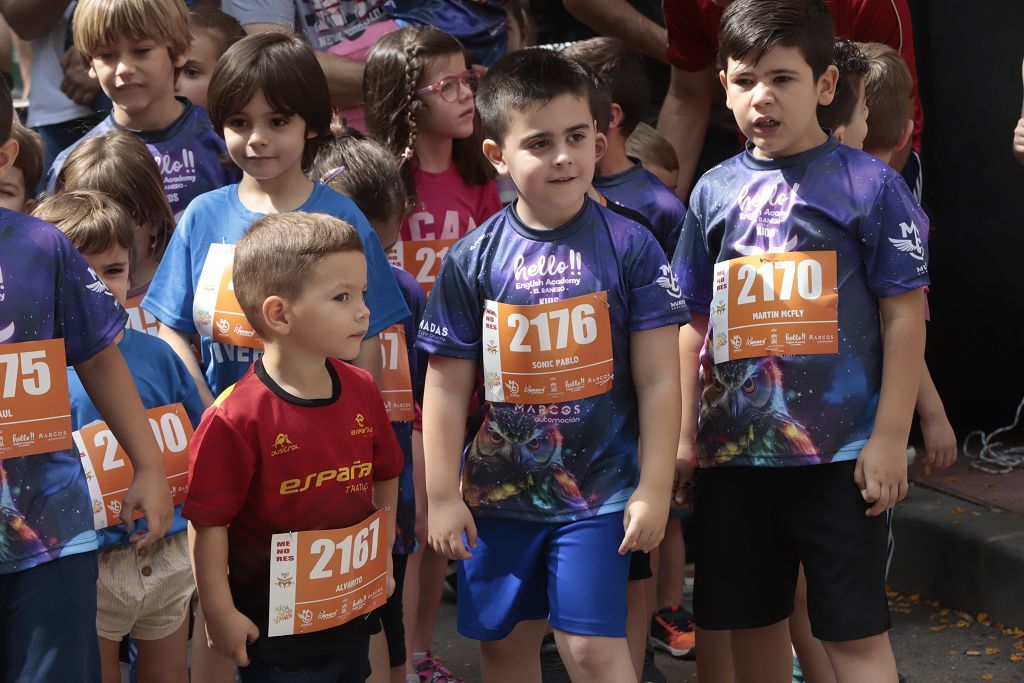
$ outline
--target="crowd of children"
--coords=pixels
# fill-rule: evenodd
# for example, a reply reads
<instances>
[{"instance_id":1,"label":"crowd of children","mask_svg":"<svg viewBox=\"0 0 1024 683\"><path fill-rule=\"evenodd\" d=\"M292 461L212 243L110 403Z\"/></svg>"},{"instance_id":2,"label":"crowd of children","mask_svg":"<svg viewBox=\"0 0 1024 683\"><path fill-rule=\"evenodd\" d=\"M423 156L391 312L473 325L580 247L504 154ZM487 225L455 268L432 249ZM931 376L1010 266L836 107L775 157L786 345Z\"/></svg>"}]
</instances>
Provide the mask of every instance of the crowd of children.
<instances>
[{"instance_id":1,"label":"crowd of children","mask_svg":"<svg viewBox=\"0 0 1024 683\"><path fill-rule=\"evenodd\" d=\"M892 548L891 511L907 492L907 440L916 410L928 462L943 468L956 460L956 439L924 360L929 220L891 160L914 133L912 80L898 52L881 44L838 41L824 0L736 0L723 12L718 37L721 84L746 148L699 179L687 205L674 192L680 165L670 144L642 119L650 101L644 60L616 39L595 38L558 50L514 46L488 69L477 67L459 40L432 26L389 25L365 54L362 134L333 109L328 80L310 44L279 31L245 34L236 19L206 5L188 10L182 0L79 0L74 10L73 45L113 106L109 116L45 166L41 138L14 120L10 91L0 83L0 513L0 597L6 618L0 660L4 681L121 681L124 659L140 682L461 682L430 652L448 561L457 560L458 630L479 643L485 682L541 681L541 643L552 638L571 681L641 681L648 642L678 658L695 655L703 682L790 681L795 650L806 681L897 681L884 583ZM692 529L696 561L692 614L684 608L684 523ZM529 39L520 3L509 20Z\"/></svg>"}]
</instances>

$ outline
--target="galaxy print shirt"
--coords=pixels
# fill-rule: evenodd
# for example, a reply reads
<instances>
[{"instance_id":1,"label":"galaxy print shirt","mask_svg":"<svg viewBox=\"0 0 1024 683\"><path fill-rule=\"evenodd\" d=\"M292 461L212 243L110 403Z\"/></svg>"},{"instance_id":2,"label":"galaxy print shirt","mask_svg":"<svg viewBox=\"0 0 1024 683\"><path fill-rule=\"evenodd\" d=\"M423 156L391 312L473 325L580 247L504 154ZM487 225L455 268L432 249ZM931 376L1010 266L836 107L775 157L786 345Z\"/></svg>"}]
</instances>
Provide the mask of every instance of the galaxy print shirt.
<instances>
[{"instance_id":1,"label":"galaxy print shirt","mask_svg":"<svg viewBox=\"0 0 1024 683\"><path fill-rule=\"evenodd\" d=\"M4 344L63 338L68 366L86 361L111 344L128 321L125 312L63 234L46 222L0 208L0 354ZM0 460L0 513L2 528L0 539L0 573L5 574L24 570L59 557L94 550L97 546L86 479L77 451L69 450Z\"/></svg>"},{"instance_id":2,"label":"galaxy print shirt","mask_svg":"<svg viewBox=\"0 0 1024 683\"><path fill-rule=\"evenodd\" d=\"M702 353L697 454L701 468L728 465L775 466L809 465L855 459L871 434L880 393L882 362L878 299L902 294L928 285L927 217L899 175L873 156L840 144L832 136L822 145L795 156L773 160L758 160L747 150L704 174L692 193L689 211L672 264L687 305L695 312L710 316L708 333ZM806 327L803 306L777 306L788 291L798 300L798 293L838 297L832 308L833 331ZM721 330L725 303L735 311L738 302L762 300L767 296L776 302L776 312L755 313L768 320L740 329ZM808 259L824 263L834 259L835 286L820 287L798 261L787 285L779 260ZM726 283L715 268L752 258L748 279ZM800 353L821 341L834 343L833 352ZM761 267L780 269L768 286L759 277ZM727 352L754 356L721 361ZM724 290L743 284L728 301Z\"/></svg>"},{"instance_id":3,"label":"galaxy print shirt","mask_svg":"<svg viewBox=\"0 0 1024 683\"><path fill-rule=\"evenodd\" d=\"M595 176L593 183L595 188L611 200L641 213L650 223L656 238L670 260L673 256L686 215L686 207L673 190L664 185L656 176L644 168L637 159L633 159L634 167L616 174L603 176Z\"/></svg>"},{"instance_id":4,"label":"galaxy print shirt","mask_svg":"<svg viewBox=\"0 0 1024 683\"><path fill-rule=\"evenodd\" d=\"M637 444L639 433L637 401L630 365L630 333L688 322L689 315L662 249L648 229L589 200L572 220L554 230L534 230L522 223L509 206L456 243L446 257L420 325L417 346L432 354L482 361L488 398L483 421L464 451L463 495L473 514L560 523L623 510L638 481ZM507 374L512 359L532 370L517 375ZM590 356L607 361L594 364L585 361Z\"/></svg>"},{"instance_id":5,"label":"galaxy print shirt","mask_svg":"<svg viewBox=\"0 0 1024 683\"><path fill-rule=\"evenodd\" d=\"M190 103L185 98L176 98L184 106L181 115L168 128L150 131L139 131L124 128L114 121L113 114L107 117L77 141L58 155L49 172L47 182L47 192L52 195L60 171L67 158L78 145L90 138L119 131L131 132L143 141L153 156L161 175L165 193L177 221L192 200L199 195L239 181L240 173L233 167L226 167L223 162L226 154L226 144L214 129L206 110Z\"/></svg>"}]
</instances>

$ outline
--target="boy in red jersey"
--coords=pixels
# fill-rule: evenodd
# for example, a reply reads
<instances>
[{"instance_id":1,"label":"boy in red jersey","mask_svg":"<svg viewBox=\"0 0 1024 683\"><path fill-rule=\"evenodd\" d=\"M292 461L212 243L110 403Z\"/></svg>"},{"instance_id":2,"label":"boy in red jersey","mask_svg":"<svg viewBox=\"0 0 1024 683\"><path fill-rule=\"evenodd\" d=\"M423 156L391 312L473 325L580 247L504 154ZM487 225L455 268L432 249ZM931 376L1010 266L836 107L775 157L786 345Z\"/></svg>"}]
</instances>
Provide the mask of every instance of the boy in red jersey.
<instances>
[{"instance_id":1,"label":"boy in red jersey","mask_svg":"<svg viewBox=\"0 0 1024 683\"><path fill-rule=\"evenodd\" d=\"M269 638L268 629L271 541L274 533L345 528L363 521L378 508L386 508L387 549L393 542L398 483L403 458L371 374L335 359L355 359L368 326L369 312L362 299L366 288L366 265L359 235L349 224L323 214L287 213L268 215L256 221L236 247L232 282L242 310L265 344L265 355L207 411L191 445L189 492L184 513L194 529L193 563L212 648L240 664L242 681L291 681L296 672L304 672L303 681L364 681L368 670L366 652L370 633L380 629L376 617L358 618L325 630ZM394 588L389 557L388 594Z\"/></svg>"}]
</instances>

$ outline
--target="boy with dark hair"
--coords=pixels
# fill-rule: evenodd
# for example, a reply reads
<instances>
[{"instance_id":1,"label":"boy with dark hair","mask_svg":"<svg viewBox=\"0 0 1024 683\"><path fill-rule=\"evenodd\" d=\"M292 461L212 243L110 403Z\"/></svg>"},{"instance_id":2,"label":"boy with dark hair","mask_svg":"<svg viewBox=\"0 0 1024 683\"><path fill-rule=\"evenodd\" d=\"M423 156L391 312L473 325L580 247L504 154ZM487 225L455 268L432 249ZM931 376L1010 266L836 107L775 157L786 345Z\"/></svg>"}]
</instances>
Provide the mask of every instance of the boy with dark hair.
<instances>
[{"instance_id":1,"label":"boy with dark hair","mask_svg":"<svg viewBox=\"0 0 1024 683\"><path fill-rule=\"evenodd\" d=\"M100 682L101 678L95 628L96 611L97 543L87 481L78 455L72 446L66 366L74 366L83 386L133 463L134 475L121 507L121 517L140 550L159 540L171 524L171 504L160 453L121 353L113 342L127 322L124 311L64 235L46 222L4 209L0 211L0 359L9 380L0 396L0 483L3 499L0 539L0 593L5 625L0 645L2 678L11 680ZM8 86L0 83L0 173L9 169L17 153L17 144L9 139L14 111ZM149 531L133 530L132 514L140 508L145 512Z\"/></svg>"},{"instance_id":2,"label":"boy with dark hair","mask_svg":"<svg viewBox=\"0 0 1024 683\"><path fill-rule=\"evenodd\" d=\"M656 239L670 259L687 212L684 203L652 173L643 167L639 160L628 156L626 150L627 139L637 126L649 100L649 89L644 62L638 54L630 52L620 40L609 38L593 38L574 44L565 50L566 55L589 67L602 79L612 101L610 126L607 135L607 149L598 162L593 186L609 199L643 214L653 226Z\"/></svg>"},{"instance_id":3,"label":"boy with dark hair","mask_svg":"<svg viewBox=\"0 0 1024 683\"><path fill-rule=\"evenodd\" d=\"M790 681L792 663L788 628L799 564L806 570L811 630L824 644L838 680L897 681L897 672L887 634L890 624L884 587L887 552L887 511L907 493L905 449L924 355L923 287L927 284L927 219L900 176L873 157L838 143L818 126L815 109L832 101L837 77L831 16L822 0L738 0L724 12L719 40L726 101L748 141L746 151L708 172L696 186L673 266L695 321L680 336L683 394L687 399L679 452L699 465L695 495L697 545L696 622L703 630L730 630L736 681Z\"/></svg>"},{"instance_id":4,"label":"boy with dark hair","mask_svg":"<svg viewBox=\"0 0 1024 683\"><path fill-rule=\"evenodd\" d=\"M840 142L856 149L862 149L868 130L869 109L865 99L866 76L869 68L868 61L857 45L850 41L838 40L835 44L834 62L839 74L832 103L817 106L818 123L824 128L830 129L832 133Z\"/></svg>"},{"instance_id":5,"label":"boy with dark hair","mask_svg":"<svg viewBox=\"0 0 1024 683\"><path fill-rule=\"evenodd\" d=\"M481 668L486 681L540 680L539 659L522 653L537 653L548 621L572 680L620 682L636 680L625 638L627 576L630 550L650 551L661 539L667 514L678 425L669 411L680 404L673 352L679 324L689 319L664 255L649 230L587 198L596 160L595 112L590 99L591 78L583 66L552 51L529 48L504 57L487 72L476 99L486 133L484 152L500 174L513 177L519 199L459 241L448 254L426 308L416 345L431 354L423 402L430 543L438 553L459 560L459 631L481 641ZM459 489L464 410L476 382L477 364L482 362L487 406L484 421L467 446ZM638 437L645 446L638 483Z\"/></svg>"},{"instance_id":6,"label":"boy with dark hair","mask_svg":"<svg viewBox=\"0 0 1024 683\"><path fill-rule=\"evenodd\" d=\"M116 130L127 130L139 136L147 145L159 166L168 200L177 219L195 196L237 181L238 173L222 164L226 146L212 126L205 110L175 96L175 82L188 57L191 42L187 9L181 0L80 0L75 11L73 27L74 44L87 63L90 75L96 79L113 104L111 114L74 144L60 153L50 169L46 192L53 194L59 171L68 155L82 140Z\"/></svg>"},{"instance_id":7,"label":"boy with dark hair","mask_svg":"<svg viewBox=\"0 0 1024 683\"><path fill-rule=\"evenodd\" d=\"M299 671L307 681L365 681L369 635L380 630L376 616L360 617L323 630L278 636L270 631L285 613L292 619L292 608L275 606L275 621L269 618L273 535L296 531L343 529L365 520L378 509L385 509L386 533L372 544L388 555L388 596L394 588L390 551L394 538L398 479L403 459L372 375L337 359L355 359L368 326L369 312L362 298L368 282L360 235L345 222L325 214L289 213L269 214L257 220L237 244L232 281L245 316L264 341L265 354L207 410L193 440L185 515L194 531L193 563L211 647L241 666L241 681L291 681ZM289 571L284 584L304 578ZM337 582L354 579L343 571Z\"/></svg>"}]
</instances>

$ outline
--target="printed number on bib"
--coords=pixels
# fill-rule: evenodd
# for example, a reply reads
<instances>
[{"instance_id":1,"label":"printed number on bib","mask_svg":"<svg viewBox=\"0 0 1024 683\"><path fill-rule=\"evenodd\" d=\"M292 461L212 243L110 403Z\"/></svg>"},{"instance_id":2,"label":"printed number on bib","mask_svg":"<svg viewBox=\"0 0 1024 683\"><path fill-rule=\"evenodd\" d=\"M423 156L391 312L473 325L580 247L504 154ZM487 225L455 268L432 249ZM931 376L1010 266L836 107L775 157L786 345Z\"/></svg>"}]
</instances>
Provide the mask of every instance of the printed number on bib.
<instances>
[{"instance_id":1,"label":"printed number on bib","mask_svg":"<svg viewBox=\"0 0 1024 683\"><path fill-rule=\"evenodd\" d=\"M386 523L383 510L379 510L358 524L344 529L294 532L273 535L271 543L270 570L269 636L295 635L336 627L383 605L387 599L387 561L390 550L387 546Z\"/></svg>"},{"instance_id":2,"label":"printed number on bib","mask_svg":"<svg viewBox=\"0 0 1024 683\"><path fill-rule=\"evenodd\" d=\"M714 333L712 348L715 362L772 355L811 354L833 354L838 352L838 300L836 251L769 253L738 258L716 264L710 320Z\"/></svg>"},{"instance_id":3,"label":"printed number on bib","mask_svg":"<svg viewBox=\"0 0 1024 683\"><path fill-rule=\"evenodd\" d=\"M434 284L444 258L450 248L456 241L455 239L441 239L437 240L420 240L400 241L388 250L388 258L391 263L415 276L419 284L423 287L425 292L429 294Z\"/></svg>"},{"instance_id":4,"label":"printed number on bib","mask_svg":"<svg viewBox=\"0 0 1024 683\"><path fill-rule=\"evenodd\" d=\"M72 446L70 406L64 343L62 339L47 340L0 345L0 459L66 450Z\"/></svg>"},{"instance_id":5,"label":"printed number on bib","mask_svg":"<svg viewBox=\"0 0 1024 683\"><path fill-rule=\"evenodd\" d=\"M211 244L199 279L193 305L193 318L197 331L202 335L221 343L258 349L263 349L263 343L249 323L241 309L234 292L232 281L232 269L234 245L222 244Z\"/></svg>"},{"instance_id":6,"label":"printed number on bib","mask_svg":"<svg viewBox=\"0 0 1024 683\"><path fill-rule=\"evenodd\" d=\"M540 305L512 305L486 300L483 321L483 335L485 390L487 400L523 404L553 403L581 399L605 393L611 389L613 376L612 343L606 291Z\"/></svg>"},{"instance_id":7,"label":"printed number on bib","mask_svg":"<svg viewBox=\"0 0 1024 683\"><path fill-rule=\"evenodd\" d=\"M97 421L74 432L73 436L81 457L89 488L95 529L100 529L119 524L124 494L132 482L134 471L130 461L105 422ZM188 448L193 432L187 412L180 403L147 410L147 417L158 446L161 450L168 484L175 506L184 502L187 492L188 462ZM143 516L142 511L134 511L133 520Z\"/></svg>"},{"instance_id":8,"label":"printed number on bib","mask_svg":"<svg viewBox=\"0 0 1024 683\"><path fill-rule=\"evenodd\" d=\"M140 305L144 297L142 294L128 299L126 303L125 309L128 316L128 328L154 336L158 336L159 323L157 319L144 309Z\"/></svg>"},{"instance_id":9,"label":"printed number on bib","mask_svg":"<svg viewBox=\"0 0 1024 683\"><path fill-rule=\"evenodd\" d=\"M390 422L412 421L414 417L412 386L404 324L395 324L380 334L382 358L381 392Z\"/></svg>"}]
</instances>

